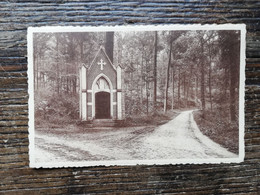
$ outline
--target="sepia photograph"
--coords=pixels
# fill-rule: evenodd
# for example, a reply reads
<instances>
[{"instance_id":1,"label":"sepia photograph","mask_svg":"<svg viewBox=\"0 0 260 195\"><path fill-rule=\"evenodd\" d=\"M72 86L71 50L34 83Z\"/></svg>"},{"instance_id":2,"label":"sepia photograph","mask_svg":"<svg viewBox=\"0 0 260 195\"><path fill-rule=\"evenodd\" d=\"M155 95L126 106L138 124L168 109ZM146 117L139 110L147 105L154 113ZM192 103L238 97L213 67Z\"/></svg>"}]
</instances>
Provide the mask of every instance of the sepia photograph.
<instances>
[{"instance_id":1,"label":"sepia photograph","mask_svg":"<svg viewBox=\"0 0 260 195\"><path fill-rule=\"evenodd\" d=\"M226 24L224 25L177 25L74 27L29 27L27 36L28 42L29 127L29 145L30 167L68 167L89 166L174 164L229 163L243 162L244 156L244 124L245 46L245 25L239 24Z\"/></svg>"}]
</instances>

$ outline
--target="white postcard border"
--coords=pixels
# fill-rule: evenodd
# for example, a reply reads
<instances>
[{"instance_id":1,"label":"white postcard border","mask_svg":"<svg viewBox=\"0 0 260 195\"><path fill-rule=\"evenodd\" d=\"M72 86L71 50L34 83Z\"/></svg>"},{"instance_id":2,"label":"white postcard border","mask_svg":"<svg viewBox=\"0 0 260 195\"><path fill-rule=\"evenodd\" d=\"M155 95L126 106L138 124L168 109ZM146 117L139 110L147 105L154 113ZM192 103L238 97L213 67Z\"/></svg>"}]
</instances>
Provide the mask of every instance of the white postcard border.
<instances>
[{"instance_id":1,"label":"white postcard border","mask_svg":"<svg viewBox=\"0 0 260 195\"><path fill-rule=\"evenodd\" d=\"M246 24L207 24L203 25L199 24L173 24L171 25L148 25L104 26L83 26L85 27L77 26L54 26L32 27L28 28L27 38L28 66L27 75L28 73L28 88L29 98L28 102L29 112L29 120L28 124L29 128L29 159L30 161L29 166L32 168L43 168L74 167L97 166L122 166L145 165L155 165L178 164L208 164L231 163L239 163L244 161L245 153L244 139L245 119L244 109L245 99L245 62L246 56L245 52L246 44ZM173 31L182 30L238 30L241 32L240 58L240 72L239 95L239 153L238 158L225 158L203 159L173 159L141 160L124 160L102 161L65 162L39 163L35 162L35 142L34 109L34 89L33 56L33 33L40 32L92 32L125 31L162 31L164 30L169 30Z\"/></svg>"}]
</instances>

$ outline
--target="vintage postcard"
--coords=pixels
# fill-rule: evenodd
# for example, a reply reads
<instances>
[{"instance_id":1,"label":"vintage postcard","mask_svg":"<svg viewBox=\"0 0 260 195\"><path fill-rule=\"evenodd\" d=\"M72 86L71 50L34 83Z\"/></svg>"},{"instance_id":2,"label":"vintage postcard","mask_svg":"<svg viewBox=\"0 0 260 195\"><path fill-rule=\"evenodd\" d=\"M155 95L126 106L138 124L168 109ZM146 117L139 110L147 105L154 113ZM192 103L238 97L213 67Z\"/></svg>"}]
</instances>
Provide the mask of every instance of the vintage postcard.
<instances>
[{"instance_id":1,"label":"vintage postcard","mask_svg":"<svg viewBox=\"0 0 260 195\"><path fill-rule=\"evenodd\" d=\"M226 24L222 25L174 25L75 27L28 27L28 57L29 113L29 145L30 167L37 168L93 166L106 165L137 165L201 163L235 163L242 162L244 158L244 110L245 76L245 39L246 29L244 24Z\"/></svg>"}]
</instances>

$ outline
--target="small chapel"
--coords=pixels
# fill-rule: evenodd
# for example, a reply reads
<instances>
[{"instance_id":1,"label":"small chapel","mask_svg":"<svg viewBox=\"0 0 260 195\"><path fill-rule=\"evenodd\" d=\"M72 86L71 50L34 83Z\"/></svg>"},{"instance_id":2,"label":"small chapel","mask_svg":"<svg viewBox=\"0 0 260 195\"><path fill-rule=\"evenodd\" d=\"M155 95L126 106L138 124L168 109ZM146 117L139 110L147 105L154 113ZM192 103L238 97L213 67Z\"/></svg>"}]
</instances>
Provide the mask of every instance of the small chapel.
<instances>
[{"instance_id":1,"label":"small chapel","mask_svg":"<svg viewBox=\"0 0 260 195\"><path fill-rule=\"evenodd\" d=\"M80 118L82 121L109 120L113 121L122 120L124 116L123 109L124 111L123 105L122 82L122 69L120 65L115 66L107 54L105 49L102 45L96 54L92 63L88 66L82 65L80 69L80 88L79 92L80 106Z\"/></svg>"}]
</instances>

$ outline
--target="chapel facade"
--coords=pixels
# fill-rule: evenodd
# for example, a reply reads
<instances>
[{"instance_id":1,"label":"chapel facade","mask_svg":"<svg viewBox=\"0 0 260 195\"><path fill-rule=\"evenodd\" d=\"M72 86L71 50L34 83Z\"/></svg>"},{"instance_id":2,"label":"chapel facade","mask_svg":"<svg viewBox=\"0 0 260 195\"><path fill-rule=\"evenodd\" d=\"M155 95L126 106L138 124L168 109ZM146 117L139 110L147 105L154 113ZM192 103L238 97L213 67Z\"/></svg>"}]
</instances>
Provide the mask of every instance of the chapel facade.
<instances>
[{"instance_id":1,"label":"chapel facade","mask_svg":"<svg viewBox=\"0 0 260 195\"><path fill-rule=\"evenodd\" d=\"M120 65L116 66L113 64L106 53L105 48L101 46L96 55L94 59L89 67L82 65L80 69L80 89L79 93L80 103L80 119L83 121L91 121L97 119L101 120L104 119L118 120L122 120L124 116L123 109L122 79L122 69Z\"/></svg>"}]
</instances>

